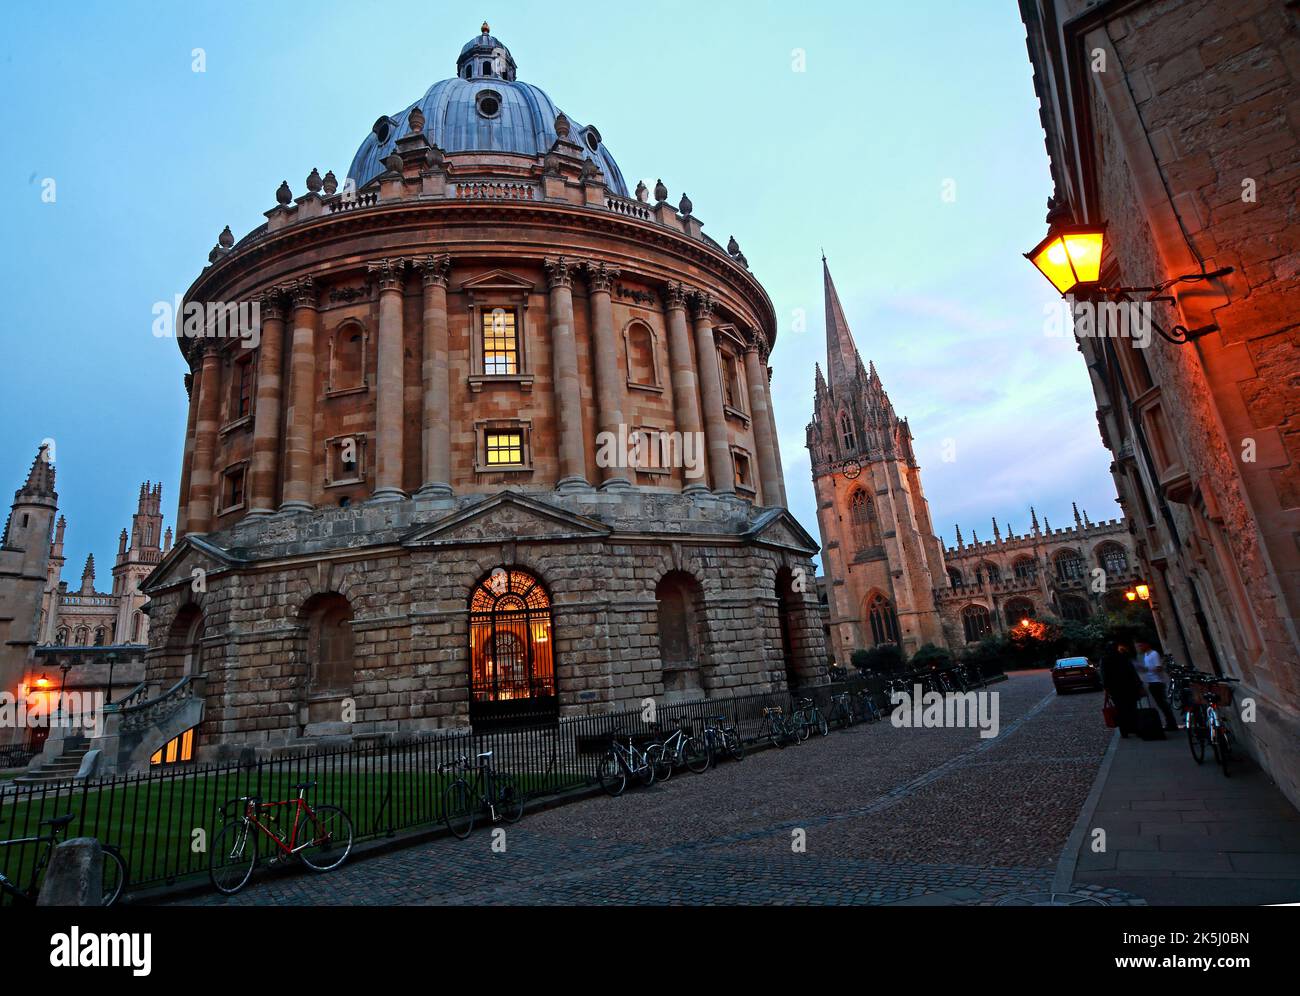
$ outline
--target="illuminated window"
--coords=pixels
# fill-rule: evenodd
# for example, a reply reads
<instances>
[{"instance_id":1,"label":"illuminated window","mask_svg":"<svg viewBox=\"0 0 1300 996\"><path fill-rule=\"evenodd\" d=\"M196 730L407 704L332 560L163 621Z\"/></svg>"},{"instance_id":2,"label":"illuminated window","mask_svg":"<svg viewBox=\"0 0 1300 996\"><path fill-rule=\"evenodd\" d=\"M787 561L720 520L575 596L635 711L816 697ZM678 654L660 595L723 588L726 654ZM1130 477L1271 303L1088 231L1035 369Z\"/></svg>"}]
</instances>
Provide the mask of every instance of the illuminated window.
<instances>
[{"instance_id":1,"label":"illuminated window","mask_svg":"<svg viewBox=\"0 0 1300 996\"><path fill-rule=\"evenodd\" d=\"M523 432L515 430L509 431L487 431L485 450L487 465L499 465L518 466L523 464Z\"/></svg>"},{"instance_id":2,"label":"illuminated window","mask_svg":"<svg viewBox=\"0 0 1300 996\"><path fill-rule=\"evenodd\" d=\"M193 757L193 751L196 729L191 728L179 736L171 740L162 748L151 756L150 765L169 765L192 761Z\"/></svg>"},{"instance_id":3,"label":"illuminated window","mask_svg":"<svg viewBox=\"0 0 1300 996\"><path fill-rule=\"evenodd\" d=\"M519 355L515 311L510 309L495 308L481 313L484 373L488 375L513 375L519 373Z\"/></svg>"},{"instance_id":4,"label":"illuminated window","mask_svg":"<svg viewBox=\"0 0 1300 996\"><path fill-rule=\"evenodd\" d=\"M555 697L551 607L549 596L536 577L521 569L498 567L474 588L470 601L470 650L472 703L551 698Z\"/></svg>"}]
</instances>

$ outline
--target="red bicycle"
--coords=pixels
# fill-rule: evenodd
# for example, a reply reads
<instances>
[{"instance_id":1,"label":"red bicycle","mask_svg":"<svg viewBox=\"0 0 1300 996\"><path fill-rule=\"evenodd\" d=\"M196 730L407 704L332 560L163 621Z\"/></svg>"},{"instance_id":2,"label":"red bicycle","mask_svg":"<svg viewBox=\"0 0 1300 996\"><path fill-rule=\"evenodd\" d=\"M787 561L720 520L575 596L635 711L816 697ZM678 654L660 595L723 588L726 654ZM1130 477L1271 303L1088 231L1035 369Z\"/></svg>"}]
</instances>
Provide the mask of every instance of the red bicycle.
<instances>
[{"instance_id":1,"label":"red bicycle","mask_svg":"<svg viewBox=\"0 0 1300 996\"><path fill-rule=\"evenodd\" d=\"M265 836L273 845L270 863L297 857L308 867L321 873L340 866L349 854L353 843L353 827L350 819L341 808L329 804L314 808L307 803L304 794L317 783L305 782L292 786L299 791L297 798L279 802L263 802L259 797L242 797L229 801L222 810L228 819L242 805L242 812L225 825L217 835L210 852L210 879L217 890L228 895L236 893L247 884L258 861L258 836ZM280 810L292 806L292 819L282 818Z\"/></svg>"}]
</instances>

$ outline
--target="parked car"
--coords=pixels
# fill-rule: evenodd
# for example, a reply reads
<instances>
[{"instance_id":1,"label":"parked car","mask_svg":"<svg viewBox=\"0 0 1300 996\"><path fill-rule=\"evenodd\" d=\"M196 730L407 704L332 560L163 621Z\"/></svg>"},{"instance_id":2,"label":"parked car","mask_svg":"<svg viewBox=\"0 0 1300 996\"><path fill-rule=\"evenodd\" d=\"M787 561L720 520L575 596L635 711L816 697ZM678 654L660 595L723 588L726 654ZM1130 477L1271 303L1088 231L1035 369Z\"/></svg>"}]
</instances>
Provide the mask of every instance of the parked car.
<instances>
[{"instance_id":1,"label":"parked car","mask_svg":"<svg viewBox=\"0 0 1300 996\"><path fill-rule=\"evenodd\" d=\"M1052 679L1057 695L1066 691L1080 688L1098 690L1103 687L1099 668L1086 657L1071 657L1058 659L1052 669Z\"/></svg>"}]
</instances>

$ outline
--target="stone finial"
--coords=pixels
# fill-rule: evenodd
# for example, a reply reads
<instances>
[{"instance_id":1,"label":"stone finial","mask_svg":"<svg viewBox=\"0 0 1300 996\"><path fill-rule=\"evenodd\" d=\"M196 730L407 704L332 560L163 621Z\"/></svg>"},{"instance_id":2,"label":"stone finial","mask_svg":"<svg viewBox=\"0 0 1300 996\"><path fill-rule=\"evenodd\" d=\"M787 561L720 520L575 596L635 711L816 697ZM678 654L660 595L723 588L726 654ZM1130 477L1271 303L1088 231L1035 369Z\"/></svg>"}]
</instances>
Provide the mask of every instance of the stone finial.
<instances>
[{"instance_id":1,"label":"stone finial","mask_svg":"<svg viewBox=\"0 0 1300 996\"><path fill-rule=\"evenodd\" d=\"M1082 517L1085 528L1091 528L1093 524L1092 525L1085 508L1082 513Z\"/></svg>"},{"instance_id":2,"label":"stone finial","mask_svg":"<svg viewBox=\"0 0 1300 996\"><path fill-rule=\"evenodd\" d=\"M662 180L658 178L654 190L654 195L656 202L666 202L668 195L668 191Z\"/></svg>"},{"instance_id":3,"label":"stone finial","mask_svg":"<svg viewBox=\"0 0 1300 996\"><path fill-rule=\"evenodd\" d=\"M402 169L402 157L395 152L384 158L383 162L387 170L394 173L400 173Z\"/></svg>"},{"instance_id":4,"label":"stone finial","mask_svg":"<svg viewBox=\"0 0 1300 996\"><path fill-rule=\"evenodd\" d=\"M961 530L959 524L955 526L957 544L958 548L964 548L964 542Z\"/></svg>"},{"instance_id":5,"label":"stone finial","mask_svg":"<svg viewBox=\"0 0 1300 996\"><path fill-rule=\"evenodd\" d=\"M1082 521L1078 507L1076 502L1072 502L1073 515L1076 527L1082 527Z\"/></svg>"},{"instance_id":6,"label":"stone finial","mask_svg":"<svg viewBox=\"0 0 1300 996\"><path fill-rule=\"evenodd\" d=\"M417 105L411 109L408 115L408 126L410 134L422 134L425 128L426 120L425 116L420 107Z\"/></svg>"},{"instance_id":7,"label":"stone finial","mask_svg":"<svg viewBox=\"0 0 1300 996\"><path fill-rule=\"evenodd\" d=\"M323 182L317 168L314 167L306 180L306 186L309 192L313 193L317 193L322 189Z\"/></svg>"},{"instance_id":8,"label":"stone finial","mask_svg":"<svg viewBox=\"0 0 1300 996\"><path fill-rule=\"evenodd\" d=\"M338 183L336 176L331 169L325 175L322 182L322 186L325 194L331 196L337 191Z\"/></svg>"},{"instance_id":9,"label":"stone finial","mask_svg":"<svg viewBox=\"0 0 1300 996\"><path fill-rule=\"evenodd\" d=\"M1031 506L1031 518L1032 530L1036 533L1039 529L1039 525L1035 510L1033 506Z\"/></svg>"},{"instance_id":10,"label":"stone finial","mask_svg":"<svg viewBox=\"0 0 1300 996\"><path fill-rule=\"evenodd\" d=\"M556 117L554 125L557 136L561 141L568 141L571 131L571 125L569 119L562 111Z\"/></svg>"},{"instance_id":11,"label":"stone finial","mask_svg":"<svg viewBox=\"0 0 1300 996\"><path fill-rule=\"evenodd\" d=\"M481 29L481 33L484 35L490 34L490 28L488 22L485 20L482 24Z\"/></svg>"},{"instance_id":12,"label":"stone finial","mask_svg":"<svg viewBox=\"0 0 1300 996\"><path fill-rule=\"evenodd\" d=\"M1001 541L1001 533L995 515L992 519L993 530L995 541Z\"/></svg>"},{"instance_id":13,"label":"stone finial","mask_svg":"<svg viewBox=\"0 0 1300 996\"><path fill-rule=\"evenodd\" d=\"M693 204L684 191L679 203L679 213L684 217L690 216L693 209Z\"/></svg>"},{"instance_id":14,"label":"stone finial","mask_svg":"<svg viewBox=\"0 0 1300 996\"><path fill-rule=\"evenodd\" d=\"M230 249L234 243L233 233L228 225L223 228L218 239L218 245L225 249Z\"/></svg>"},{"instance_id":15,"label":"stone finial","mask_svg":"<svg viewBox=\"0 0 1300 996\"><path fill-rule=\"evenodd\" d=\"M635 196L637 200L643 203L648 203L649 197L648 189L644 181L638 181L638 182L635 192Z\"/></svg>"},{"instance_id":16,"label":"stone finial","mask_svg":"<svg viewBox=\"0 0 1300 996\"><path fill-rule=\"evenodd\" d=\"M279 205L286 206L292 201L293 197L287 181L283 181L276 192L276 200Z\"/></svg>"},{"instance_id":17,"label":"stone finial","mask_svg":"<svg viewBox=\"0 0 1300 996\"><path fill-rule=\"evenodd\" d=\"M726 247L728 254L734 257L739 255L740 251L739 245L734 236L730 236Z\"/></svg>"}]
</instances>

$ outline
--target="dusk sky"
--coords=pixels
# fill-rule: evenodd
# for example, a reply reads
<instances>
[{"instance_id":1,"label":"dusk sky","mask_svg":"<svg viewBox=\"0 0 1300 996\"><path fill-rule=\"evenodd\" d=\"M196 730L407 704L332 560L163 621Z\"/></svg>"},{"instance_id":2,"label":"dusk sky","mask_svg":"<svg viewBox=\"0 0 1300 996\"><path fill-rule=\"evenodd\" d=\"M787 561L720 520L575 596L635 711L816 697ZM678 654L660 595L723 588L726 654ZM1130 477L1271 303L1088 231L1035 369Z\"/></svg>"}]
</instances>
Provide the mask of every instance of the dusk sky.
<instances>
[{"instance_id":1,"label":"dusk sky","mask_svg":"<svg viewBox=\"0 0 1300 996\"><path fill-rule=\"evenodd\" d=\"M19 486L42 438L55 440L61 510L69 520L65 578L75 587L87 552L96 553L101 591L142 480L163 480L166 524L174 525L186 406L176 342L152 336L153 305L185 292L225 224L240 238L261 222L282 179L299 195L313 166L342 175L378 115L398 112L455 69L456 54L486 18L518 62L519 78L538 85L578 120L598 127L631 186L663 177L674 204L685 189L708 233L722 244L733 234L775 304L781 331L773 354L775 402L791 511L817 537L804 428L811 415L814 362L825 360L821 268L824 249L863 358L874 361L898 413L910 419L936 530L951 544L954 522L991 539L990 516L1027 530L1030 505L1063 527L1075 499L1096 521L1118 515L1085 367L1071 340L1043 333L1052 290L1020 255L1042 238L1050 180L1021 24L1012 1L880 3L693 3L565 8L494 0L490 5L314 3L52 3L11 7L0 47L3 196L4 392L0 399L0 484L8 495ZM205 72L192 71L195 48L204 49Z\"/></svg>"}]
</instances>

